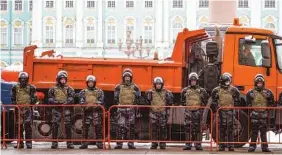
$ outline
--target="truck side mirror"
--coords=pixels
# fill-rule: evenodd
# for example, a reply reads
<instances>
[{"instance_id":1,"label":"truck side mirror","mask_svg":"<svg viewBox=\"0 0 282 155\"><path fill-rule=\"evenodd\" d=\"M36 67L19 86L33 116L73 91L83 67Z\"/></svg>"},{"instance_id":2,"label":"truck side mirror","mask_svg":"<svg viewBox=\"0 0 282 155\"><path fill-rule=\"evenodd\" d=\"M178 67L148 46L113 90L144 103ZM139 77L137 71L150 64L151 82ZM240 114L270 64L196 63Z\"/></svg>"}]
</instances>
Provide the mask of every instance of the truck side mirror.
<instances>
[{"instance_id":1,"label":"truck side mirror","mask_svg":"<svg viewBox=\"0 0 282 155\"><path fill-rule=\"evenodd\" d=\"M262 59L262 66L268 68L272 67L271 66L271 61L270 57L271 59L270 47L268 42L262 42L261 45L261 53L263 58Z\"/></svg>"}]
</instances>

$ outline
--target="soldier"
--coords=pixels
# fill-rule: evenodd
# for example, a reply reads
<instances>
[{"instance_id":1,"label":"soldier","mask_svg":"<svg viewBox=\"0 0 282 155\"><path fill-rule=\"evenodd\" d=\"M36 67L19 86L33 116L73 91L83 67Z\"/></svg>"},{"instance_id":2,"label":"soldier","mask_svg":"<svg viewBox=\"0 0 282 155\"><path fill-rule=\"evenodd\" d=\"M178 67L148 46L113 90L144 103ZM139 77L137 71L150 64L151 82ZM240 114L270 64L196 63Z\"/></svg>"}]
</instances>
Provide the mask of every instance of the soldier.
<instances>
[{"instance_id":1,"label":"soldier","mask_svg":"<svg viewBox=\"0 0 282 155\"><path fill-rule=\"evenodd\" d=\"M183 89L181 93L181 101L184 107L185 106L206 106L208 99L208 95L205 89L201 88L199 85L198 78L198 74L194 72L193 72L189 74L189 86L184 88ZM204 109L196 108L188 108L186 109L185 110L185 123L184 121L185 128L186 140L189 141L202 141L201 122L201 117L203 110ZM196 142L195 145L196 150L203 150L203 149L200 142ZM192 145L190 144L192 143L186 143L184 148L182 149L185 150L191 150Z\"/></svg>"},{"instance_id":2,"label":"soldier","mask_svg":"<svg viewBox=\"0 0 282 155\"><path fill-rule=\"evenodd\" d=\"M67 73L65 72L60 72L57 74L56 81L56 85L49 89L48 96L48 100L49 104L54 105L70 105L74 104L74 95L75 93L73 88L67 85ZM71 114L72 108L68 107L67 108L57 107L52 107L52 139L55 139L54 140L58 138L58 130L60 122L61 122L62 112L64 112L64 124L65 128L66 136L67 139L71 139L72 134L71 130L72 130ZM53 140L51 148L54 149L58 148L58 142ZM67 148L72 149L74 148L73 143L69 141L67 141Z\"/></svg>"},{"instance_id":3,"label":"soldier","mask_svg":"<svg viewBox=\"0 0 282 155\"><path fill-rule=\"evenodd\" d=\"M167 125L168 113L167 108L155 107L153 106L163 106L169 106L173 104L173 94L168 90L164 88L164 82L162 78L160 77L156 77L153 81L153 89L151 89L147 92L145 96L146 102L149 106L150 105L154 107L151 108L150 112L152 136L152 140L159 140L159 139L163 141L166 140L167 136ZM158 143L157 142L153 142L151 146L151 149L157 149L158 145ZM161 141L160 145L160 149L165 149L166 147L166 143L162 142Z\"/></svg>"},{"instance_id":4,"label":"soldier","mask_svg":"<svg viewBox=\"0 0 282 155\"><path fill-rule=\"evenodd\" d=\"M262 143L263 142L267 142L267 138L266 134L267 130L268 110L266 109L260 109L260 107L275 106L274 96L271 90L265 88L265 81L263 75L259 74L258 73L255 77L254 82L254 89L252 89L248 92L246 96L247 100L247 105L250 107L255 107L258 109L252 109L250 114L252 131L251 129L251 143L248 152L254 152L256 148L256 144L255 143L257 140L258 133L260 130L260 135ZM263 152L271 152L268 148L268 144L262 144L262 148L261 148Z\"/></svg>"},{"instance_id":5,"label":"soldier","mask_svg":"<svg viewBox=\"0 0 282 155\"><path fill-rule=\"evenodd\" d=\"M231 107L238 106L240 102L240 97L239 99L240 94L239 90L231 85L231 80L229 76L225 75L221 75L219 83L219 86L214 89L211 94L212 98L213 106L217 107L215 108L217 109L221 107ZM219 133L220 139L219 150L217 151L225 151L225 147L229 147L229 151L234 151L234 144L223 144L222 142L226 141L226 136L228 142L232 142L233 140L233 132L234 114L235 116L234 111L233 109L221 109L219 112Z\"/></svg>"},{"instance_id":6,"label":"soldier","mask_svg":"<svg viewBox=\"0 0 282 155\"><path fill-rule=\"evenodd\" d=\"M122 83L116 86L114 93L114 100L116 104L121 105L131 105L138 104L141 93L138 87L132 82L133 80L133 75L131 70L126 68L123 72L122 77ZM128 131L129 133L129 140L133 140L135 136L135 110L132 108L118 108L117 114L118 113L117 119L118 119L117 123L118 125L116 133L117 135L117 139L126 139ZM121 142L117 142L117 144L114 149L121 149L123 145L123 143ZM129 142L128 145L129 149L136 149L133 142Z\"/></svg>"},{"instance_id":7,"label":"soldier","mask_svg":"<svg viewBox=\"0 0 282 155\"><path fill-rule=\"evenodd\" d=\"M24 72L20 72L18 76L19 83L13 86L11 92L11 100L13 105L32 105L36 104L37 100L36 93L36 87L28 83L29 79L28 73ZM19 148L24 148L23 137L23 133L25 130L25 139L32 139L32 126L31 128L32 122L32 114L33 112L32 107L20 107L20 109L16 108L16 113L19 113L19 109L20 111L20 120L18 120L17 121L18 117L16 117L16 122L20 122L20 136L19 134L21 140L19 146ZM27 149L32 149L32 141L26 141L26 145ZM14 148L18 148L18 146L14 146Z\"/></svg>"},{"instance_id":8,"label":"soldier","mask_svg":"<svg viewBox=\"0 0 282 155\"><path fill-rule=\"evenodd\" d=\"M87 107L83 108L84 114L84 118L83 122L84 126L84 138L88 140L88 134L91 123L92 122L93 122L96 136L95 134L97 140L101 140L103 138L102 133L102 128L103 130L102 123L102 116L103 112L101 108L99 107L93 107L95 105L104 105L104 92L100 89L96 87L96 77L92 75L88 75L86 79L86 82L87 88L82 90L79 94L79 103L83 105L87 105L92 106L92 107ZM82 149L86 149L88 148L88 144L87 142L83 142L81 146L78 148ZM102 142L97 142L97 144L96 144L99 149L103 149L103 145Z\"/></svg>"}]
</instances>

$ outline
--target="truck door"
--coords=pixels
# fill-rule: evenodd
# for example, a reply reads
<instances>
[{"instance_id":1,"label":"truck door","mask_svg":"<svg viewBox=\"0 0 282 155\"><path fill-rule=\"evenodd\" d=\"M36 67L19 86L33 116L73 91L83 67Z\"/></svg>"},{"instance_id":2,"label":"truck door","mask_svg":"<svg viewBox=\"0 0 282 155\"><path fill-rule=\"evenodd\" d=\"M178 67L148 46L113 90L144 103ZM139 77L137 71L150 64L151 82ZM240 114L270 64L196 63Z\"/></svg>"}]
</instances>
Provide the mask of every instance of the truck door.
<instances>
[{"instance_id":1,"label":"truck door","mask_svg":"<svg viewBox=\"0 0 282 155\"><path fill-rule=\"evenodd\" d=\"M261 43L266 42L270 45L274 45L272 43L272 39L266 36L258 35L249 36L249 35L240 34L235 36L235 42L236 41L234 49L235 52L234 57L234 68L233 83L242 93L246 94L248 90L254 87L254 78L256 74L263 74L265 78L266 88L271 89L274 94L276 94L277 84L277 71L274 50L273 46L266 46L270 52L269 59L270 67L266 67L264 62L265 56L262 52Z\"/></svg>"}]
</instances>

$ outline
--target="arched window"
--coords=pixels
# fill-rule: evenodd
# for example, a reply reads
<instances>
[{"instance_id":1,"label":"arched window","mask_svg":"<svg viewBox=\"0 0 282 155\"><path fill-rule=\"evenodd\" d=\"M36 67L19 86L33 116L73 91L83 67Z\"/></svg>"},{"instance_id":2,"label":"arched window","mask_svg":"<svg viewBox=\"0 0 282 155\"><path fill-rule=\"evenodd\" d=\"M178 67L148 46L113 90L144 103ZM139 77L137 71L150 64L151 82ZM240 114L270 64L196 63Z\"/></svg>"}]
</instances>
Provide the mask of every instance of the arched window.
<instances>
[{"instance_id":1,"label":"arched window","mask_svg":"<svg viewBox=\"0 0 282 155\"><path fill-rule=\"evenodd\" d=\"M276 27L277 23L277 18L271 15L266 16L263 20L264 22L263 21L264 25L264 28L266 28L273 31L274 32L278 31L277 30L277 25Z\"/></svg>"},{"instance_id":2,"label":"arched window","mask_svg":"<svg viewBox=\"0 0 282 155\"><path fill-rule=\"evenodd\" d=\"M179 32L183 31L184 25L183 27L183 22L184 22L183 18L179 16L175 16L177 17L172 18L172 34L171 39L172 43L175 43L177 36Z\"/></svg>"},{"instance_id":3,"label":"arched window","mask_svg":"<svg viewBox=\"0 0 282 155\"><path fill-rule=\"evenodd\" d=\"M2 19L1 20L1 48L5 48L8 47L8 22L6 20Z\"/></svg>"},{"instance_id":4,"label":"arched window","mask_svg":"<svg viewBox=\"0 0 282 155\"><path fill-rule=\"evenodd\" d=\"M201 29L208 26L208 18L206 16L202 16L198 18L198 24L197 24L199 29Z\"/></svg>"},{"instance_id":5,"label":"arched window","mask_svg":"<svg viewBox=\"0 0 282 155\"><path fill-rule=\"evenodd\" d=\"M43 29L44 35L43 39L44 37L44 42L45 46L52 47L54 46L55 42L55 18L50 16L47 16L43 18L43 22L44 24Z\"/></svg>"},{"instance_id":6,"label":"arched window","mask_svg":"<svg viewBox=\"0 0 282 155\"><path fill-rule=\"evenodd\" d=\"M75 47L75 23L73 19L69 18L65 18L64 23L64 46L67 47Z\"/></svg>"},{"instance_id":7,"label":"arched window","mask_svg":"<svg viewBox=\"0 0 282 155\"><path fill-rule=\"evenodd\" d=\"M84 38L86 46L94 46L94 45L96 42L96 21L94 17L86 17L84 20L85 29L84 33L85 39Z\"/></svg>"},{"instance_id":8,"label":"arched window","mask_svg":"<svg viewBox=\"0 0 282 155\"><path fill-rule=\"evenodd\" d=\"M241 25L242 23L242 26L249 26L250 24L250 20L247 16L243 15L245 16L241 16L239 19Z\"/></svg>"},{"instance_id":9,"label":"arched window","mask_svg":"<svg viewBox=\"0 0 282 155\"><path fill-rule=\"evenodd\" d=\"M117 34L116 36L117 32L117 22L115 18L110 16L110 18L109 16L106 20L106 44L109 45L113 45L117 44L116 38L117 40Z\"/></svg>"},{"instance_id":10,"label":"arched window","mask_svg":"<svg viewBox=\"0 0 282 155\"><path fill-rule=\"evenodd\" d=\"M144 42L142 43L147 44L153 44L154 38L154 19L151 17L145 17L144 22L143 37Z\"/></svg>"},{"instance_id":11,"label":"arched window","mask_svg":"<svg viewBox=\"0 0 282 155\"><path fill-rule=\"evenodd\" d=\"M13 46L16 47L22 47L23 45L23 33L24 25L23 21L22 21L18 19L16 19L15 21L14 19L12 26L13 24L13 41L12 39L13 43Z\"/></svg>"}]
</instances>

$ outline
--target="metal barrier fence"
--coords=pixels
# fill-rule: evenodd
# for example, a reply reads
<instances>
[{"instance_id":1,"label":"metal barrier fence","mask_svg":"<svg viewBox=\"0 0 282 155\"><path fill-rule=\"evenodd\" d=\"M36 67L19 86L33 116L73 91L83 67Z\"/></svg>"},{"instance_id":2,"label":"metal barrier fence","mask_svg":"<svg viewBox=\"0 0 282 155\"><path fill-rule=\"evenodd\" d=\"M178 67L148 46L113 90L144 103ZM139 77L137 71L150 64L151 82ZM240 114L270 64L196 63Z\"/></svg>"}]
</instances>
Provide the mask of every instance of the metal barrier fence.
<instances>
[{"instance_id":1,"label":"metal barrier fence","mask_svg":"<svg viewBox=\"0 0 282 155\"><path fill-rule=\"evenodd\" d=\"M152 133L151 127L152 125L151 120L152 122L149 112L151 108L152 110L152 106L134 105L114 105L109 108L108 113L108 147L111 148L110 142L133 142L146 143L155 142L176 143L209 143L210 145L210 149L212 152L212 142L213 144L212 138L208 141L206 141L186 140L184 135L184 138L181 138L181 131L179 131L179 140L173 140L172 137L173 136L172 129L173 124L167 123L168 125L168 138L165 140L153 140L151 131ZM117 124L113 123L113 122L117 122L120 124L117 119L119 117L117 113L123 113L121 109L126 109L126 114L128 111L128 118L130 119L132 112L131 112L127 110L133 109L137 117L137 118L134 119L141 119L141 123L137 123L137 128L135 125L134 129L135 129L134 133L149 133L149 136L144 136L140 135L136 138L132 139L133 138L123 139L114 139L112 138L112 134L117 132L111 131L114 130L112 126ZM198 108L203 110L208 109L211 115L210 116L210 122L208 125L210 128L212 134L213 114L213 113L211 109L207 107L189 106L154 106L154 108L169 108L170 113L174 109L182 109L183 114L185 108L189 109ZM185 126L183 125L184 121L178 125L179 129L180 129ZM201 116L200 120L199 120L201 126L203 125L200 121L201 119L202 121L203 114L201 114ZM127 134L129 134L131 129L128 126L129 130L128 129ZM191 128L193 125L191 122L189 125ZM174 122L173 120L169 120L169 122ZM149 124L144 124L145 122L149 122ZM111 119L115 118L116 120L114 121ZM178 127L177 126L175 127L174 125L174 129ZM199 130L202 130L202 126L201 129Z\"/></svg>"},{"instance_id":2,"label":"metal barrier fence","mask_svg":"<svg viewBox=\"0 0 282 155\"><path fill-rule=\"evenodd\" d=\"M250 133L251 135L252 126L251 119L251 111L256 111L261 112L266 111L267 117L265 120L267 124L266 126L267 128L266 132L267 131L271 131L276 130L277 132L282 129L281 120L282 114L282 107L220 107L216 112L216 137L217 147L221 144L227 145L230 144L246 144L244 143L253 144L282 144L281 134L279 134L279 136L278 141L272 140L271 139L270 133L269 132L267 138L268 136L267 142L262 142L259 140L256 142L251 142L250 137L251 139ZM233 139L233 141L227 140L223 141L219 141L221 132L219 128L220 128L220 121L223 121L224 118L221 119L220 113L225 111L226 112L228 111L232 113L232 117L236 118L232 125L233 134L238 135L241 133L235 133L241 131L240 128L244 128L244 130L248 130L248 135L244 135L246 136L246 141L240 141L239 135L238 137ZM258 134L258 138L256 139L260 139L260 134ZM263 125L262 122L257 122L261 125ZM241 114L245 112L245 116ZM229 118L227 119L231 120L235 119Z\"/></svg>"},{"instance_id":3,"label":"metal barrier fence","mask_svg":"<svg viewBox=\"0 0 282 155\"><path fill-rule=\"evenodd\" d=\"M19 146L19 141L51 142L56 141L66 141L79 143L80 142L103 142L103 147L105 150L106 132L106 112L103 106L99 105L1 105L2 109L3 121L3 127L1 141L2 139L2 148L7 148L6 141L17 141ZM84 112L86 108L89 109L100 110L100 113L98 117L101 117L102 125L102 138L96 139L93 129L96 124L95 123L92 118L91 120L90 133L94 133L89 135L88 139L83 138L85 124L83 123L86 117ZM23 109L32 109L32 139L22 139L21 133L21 121L25 121L26 115L21 113ZM61 115L54 119L59 119L58 139L52 139L51 132L52 121L53 109L60 111ZM68 139L64 138L66 132L64 131L65 127L65 115L70 115L72 128L72 138ZM6 122L13 123L12 126L14 126L14 131L17 131L17 138L6 138ZM6 119L7 108L14 108L15 110L13 111L14 117L17 116L17 119L7 120ZM37 113L33 113L36 108ZM66 111L69 111L69 114L66 113Z\"/></svg>"}]
</instances>

